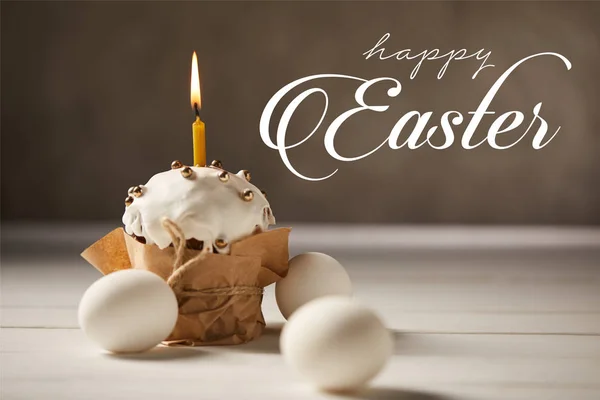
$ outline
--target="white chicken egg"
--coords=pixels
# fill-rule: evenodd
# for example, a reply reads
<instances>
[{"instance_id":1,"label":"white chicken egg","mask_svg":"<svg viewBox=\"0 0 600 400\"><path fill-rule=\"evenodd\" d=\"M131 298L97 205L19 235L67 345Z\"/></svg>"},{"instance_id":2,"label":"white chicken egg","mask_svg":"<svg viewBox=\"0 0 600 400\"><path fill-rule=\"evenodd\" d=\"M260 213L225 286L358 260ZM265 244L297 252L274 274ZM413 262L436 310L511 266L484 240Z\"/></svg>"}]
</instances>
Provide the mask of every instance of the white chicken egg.
<instances>
[{"instance_id":1,"label":"white chicken egg","mask_svg":"<svg viewBox=\"0 0 600 400\"><path fill-rule=\"evenodd\" d=\"M103 349L117 353L142 352L155 346L168 337L175 325L178 315L178 304L174 293L168 284L156 274L145 270L129 269L111 273L101 278L92 284L84 294L79 304L78 317L80 326L86 335Z\"/></svg>"},{"instance_id":2,"label":"white chicken egg","mask_svg":"<svg viewBox=\"0 0 600 400\"><path fill-rule=\"evenodd\" d=\"M283 316L287 319L297 309L308 302L317 298L331 295L352 296L352 284L347 273L341 264L331 256L322 253L310 252L295 256L289 262L289 268L287 276L276 283L275 293L278 306Z\"/></svg>"},{"instance_id":3,"label":"white chicken egg","mask_svg":"<svg viewBox=\"0 0 600 400\"><path fill-rule=\"evenodd\" d=\"M357 389L364 385L378 374L392 354L393 344L391 335L374 312L356 303L352 299L341 297L324 297L312 301L298 309L284 326L280 340L280 345L285 361L316 386L322 390L341 391Z\"/></svg>"}]
</instances>

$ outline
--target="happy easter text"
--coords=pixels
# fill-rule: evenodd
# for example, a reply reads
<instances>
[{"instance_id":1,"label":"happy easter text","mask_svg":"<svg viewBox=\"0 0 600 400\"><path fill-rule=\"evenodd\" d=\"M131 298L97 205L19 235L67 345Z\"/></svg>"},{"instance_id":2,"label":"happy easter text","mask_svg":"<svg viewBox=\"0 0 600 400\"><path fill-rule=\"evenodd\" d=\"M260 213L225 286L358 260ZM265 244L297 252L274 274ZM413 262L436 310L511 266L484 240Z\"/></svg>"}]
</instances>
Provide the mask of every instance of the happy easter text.
<instances>
[{"instance_id":1,"label":"happy easter text","mask_svg":"<svg viewBox=\"0 0 600 400\"><path fill-rule=\"evenodd\" d=\"M300 178L311 181L325 180L334 175L338 169L322 177L309 177L304 175L293 166L288 157L287 151L301 145L311 138L320 127L327 113L329 98L326 91L318 87L308 88L294 98L285 108L277 125L274 142L271 137L270 127L275 109L286 95L295 88L307 82L315 84L321 79L340 79L356 81L360 84L353 95L358 106L342 113L333 120L326 129L324 139L324 146L328 154L333 158L340 161L349 162L367 157L386 145L393 149L407 148L416 149L425 145L438 150L449 148L455 141L455 127L462 125L465 117L461 112L449 110L441 115L439 125L434 125L427 128L433 113L429 112L409 111L399 118L384 141L376 147L357 156L349 157L339 154L334 144L338 130L344 124L350 122L353 115L363 112L384 112L389 109L389 104L366 104L365 94L371 87L381 82L387 83L390 87L387 91L387 96L391 99L399 95L402 88L400 81L391 77L383 77L367 79L341 74L318 74L298 79L286 85L274 94L265 106L259 124L260 134L263 141L269 148L277 150L285 166L294 174ZM517 144L531 131L533 136L531 143L533 149L538 150L546 146L558 133L560 125L549 135L549 125L541 115L542 102L533 105L529 124L520 137L508 145L497 144L496 137L519 127L526 119L521 111L510 111L497 116L488 129L486 138L473 144L473 137L484 116L496 114L488 108L493 99L512 72L528 60L539 57L552 57L560 59L565 65L567 70L571 70L571 62L561 54L553 52L543 52L528 56L516 62L503 73L490 88L475 111L468 112L471 117L462 134L460 145L467 150L473 149L487 142L490 147L499 150L509 149ZM394 52L386 49L383 44L391 37L387 32L373 47L362 54L366 59L407 61L416 63L408 79L415 79L424 61L445 60L437 75L437 79L442 79L452 62L473 59L482 62L470 79L475 79L480 72L486 68L494 68L493 64L487 64L492 51L481 50L470 53L465 49L454 50L444 53L438 49L426 50L414 54L409 48ZM287 130L291 119L300 104L312 95L317 93L322 95L325 101L320 119L312 131L301 140L291 144L286 143ZM402 141L400 137L405 126L413 117L417 121L406 139ZM440 137L445 141L440 145L434 145L430 139Z\"/></svg>"}]
</instances>

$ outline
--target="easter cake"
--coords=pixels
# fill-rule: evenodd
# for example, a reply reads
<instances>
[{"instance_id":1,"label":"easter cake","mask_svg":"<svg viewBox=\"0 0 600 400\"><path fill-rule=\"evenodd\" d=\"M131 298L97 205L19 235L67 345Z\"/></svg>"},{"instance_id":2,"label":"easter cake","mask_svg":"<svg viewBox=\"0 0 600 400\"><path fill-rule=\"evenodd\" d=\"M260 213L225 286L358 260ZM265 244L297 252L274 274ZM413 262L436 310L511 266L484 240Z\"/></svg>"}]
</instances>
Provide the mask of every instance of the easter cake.
<instances>
[{"instance_id":1,"label":"easter cake","mask_svg":"<svg viewBox=\"0 0 600 400\"><path fill-rule=\"evenodd\" d=\"M174 329L164 343L172 345L224 345L244 343L259 337L265 324L261 309L263 288L286 276L288 269L288 228L268 229L276 221L265 193L250 182L250 173L244 169L234 174L225 170L219 161L213 161L210 166L187 166L175 160L169 170L155 174L143 185L129 188L122 220L124 227L115 229L83 252L81 256L104 274L129 268L146 270L154 273L166 281L174 292L178 302L179 314Z\"/></svg>"}]
</instances>

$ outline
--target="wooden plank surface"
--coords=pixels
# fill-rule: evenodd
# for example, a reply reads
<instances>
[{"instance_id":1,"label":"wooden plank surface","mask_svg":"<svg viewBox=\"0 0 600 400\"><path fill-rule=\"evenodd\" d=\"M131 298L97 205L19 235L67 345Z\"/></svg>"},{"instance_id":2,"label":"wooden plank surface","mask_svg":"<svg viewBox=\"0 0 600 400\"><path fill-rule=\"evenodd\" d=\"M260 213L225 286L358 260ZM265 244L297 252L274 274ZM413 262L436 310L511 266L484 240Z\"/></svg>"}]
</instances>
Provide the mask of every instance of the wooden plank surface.
<instances>
[{"instance_id":1,"label":"wooden plank surface","mask_svg":"<svg viewBox=\"0 0 600 400\"><path fill-rule=\"evenodd\" d=\"M246 346L184 349L160 348L140 356L115 356L101 353L91 346L79 329L35 329L9 328L2 331L2 362L4 366L2 387L4 398L13 399L54 398L58 399L193 398L207 399L236 398L296 399L333 397L314 392L285 366L278 349L278 329L272 329L256 342ZM597 399L600 392L600 336L542 336L443 334L396 334L396 354L383 372L374 382L375 394L384 388L391 393L380 393L374 398L401 398L402 393L410 390L424 395L415 399L428 399L423 393L435 394L441 398L505 399L509 398L562 399Z\"/></svg>"},{"instance_id":2,"label":"wooden plank surface","mask_svg":"<svg viewBox=\"0 0 600 400\"><path fill-rule=\"evenodd\" d=\"M77 327L76 310L79 299L87 287L101 275L74 256L60 257L3 257L1 273L1 399L236 399L280 399L335 398L428 400L443 399L538 399L543 400L600 399L600 249L587 243L583 246L554 249L493 248L480 246L476 250L465 248L428 250L423 247L366 251L333 246L328 250L346 266L355 286L356 298L378 311L394 335L396 344L394 357L369 390L343 396L316 392L284 364L278 348L278 336L283 319L277 310L272 289L266 291L263 311L270 328L262 338L251 344L234 347L179 349L158 348L144 355L121 357L104 354L92 346Z\"/></svg>"}]
</instances>

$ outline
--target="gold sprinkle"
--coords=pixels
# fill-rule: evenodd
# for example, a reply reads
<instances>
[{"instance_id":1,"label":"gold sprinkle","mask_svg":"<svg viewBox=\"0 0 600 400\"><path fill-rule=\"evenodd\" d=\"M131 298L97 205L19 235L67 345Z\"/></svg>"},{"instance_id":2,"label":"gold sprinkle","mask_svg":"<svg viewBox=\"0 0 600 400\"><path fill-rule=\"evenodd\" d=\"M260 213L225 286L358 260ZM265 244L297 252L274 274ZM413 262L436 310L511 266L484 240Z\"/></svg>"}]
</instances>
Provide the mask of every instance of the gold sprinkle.
<instances>
[{"instance_id":1,"label":"gold sprinkle","mask_svg":"<svg viewBox=\"0 0 600 400\"><path fill-rule=\"evenodd\" d=\"M213 160L210 165L212 167L222 169L223 167L223 165L221 161L217 160Z\"/></svg>"},{"instance_id":2,"label":"gold sprinkle","mask_svg":"<svg viewBox=\"0 0 600 400\"><path fill-rule=\"evenodd\" d=\"M241 196L244 201L252 201L254 196L254 194L251 189L247 189L242 192Z\"/></svg>"},{"instance_id":3,"label":"gold sprinkle","mask_svg":"<svg viewBox=\"0 0 600 400\"><path fill-rule=\"evenodd\" d=\"M223 239L219 238L215 240L215 243L216 247L221 248L219 249L225 248L228 244L228 242Z\"/></svg>"},{"instance_id":4,"label":"gold sprinkle","mask_svg":"<svg viewBox=\"0 0 600 400\"><path fill-rule=\"evenodd\" d=\"M223 171L218 174L219 181L220 180L222 182L227 182L229 179L229 175L227 171Z\"/></svg>"},{"instance_id":5,"label":"gold sprinkle","mask_svg":"<svg viewBox=\"0 0 600 400\"><path fill-rule=\"evenodd\" d=\"M241 170L237 173L240 174L242 174L247 181L250 182L251 178L251 176L250 171L246 170Z\"/></svg>"},{"instance_id":6,"label":"gold sprinkle","mask_svg":"<svg viewBox=\"0 0 600 400\"><path fill-rule=\"evenodd\" d=\"M125 198L125 204L127 207L131 205L132 204L134 200L133 197L129 196Z\"/></svg>"},{"instance_id":7,"label":"gold sprinkle","mask_svg":"<svg viewBox=\"0 0 600 400\"><path fill-rule=\"evenodd\" d=\"M182 169L181 170L181 175L185 178L189 178L192 176L193 172L192 168L191 168L187 166Z\"/></svg>"},{"instance_id":8,"label":"gold sprinkle","mask_svg":"<svg viewBox=\"0 0 600 400\"><path fill-rule=\"evenodd\" d=\"M135 186L130 194L133 194L133 196L138 197L142 196L143 193L142 188L141 186Z\"/></svg>"},{"instance_id":9,"label":"gold sprinkle","mask_svg":"<svg viewBox=\"0 0 600 400\"><path fill-rule=\"evenodd\" d=\"M183 164L178 160L176 160L171 163L171 169L178 169L183 167Z\"/></svg>"}]
</instances>

